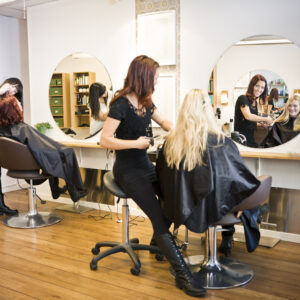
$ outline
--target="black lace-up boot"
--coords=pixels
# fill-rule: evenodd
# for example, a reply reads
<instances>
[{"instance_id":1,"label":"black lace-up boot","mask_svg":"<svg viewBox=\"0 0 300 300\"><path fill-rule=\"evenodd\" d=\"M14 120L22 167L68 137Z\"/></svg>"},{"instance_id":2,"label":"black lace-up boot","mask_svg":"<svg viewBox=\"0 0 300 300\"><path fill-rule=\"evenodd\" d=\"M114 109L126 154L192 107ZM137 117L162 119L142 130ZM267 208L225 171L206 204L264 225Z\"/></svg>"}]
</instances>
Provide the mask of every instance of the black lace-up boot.
<instances>
[{"instance_id":1,"label":"black lace-up boot","mask_svg":"<svg viewBox=\"0 0 300 300\"><path fill-rule=\"evenodd\" d=\"M175 279L176 287L183 290L186 294L196 297L201 297L206 294L206 290L202 287L200 285L194 278L184 260L181 253L179 248L176 244L173 237L170 233L166 233L161 235L155 236L155 239L157 244L173 268L175 272Z\"/></svg>"}]
</instances>

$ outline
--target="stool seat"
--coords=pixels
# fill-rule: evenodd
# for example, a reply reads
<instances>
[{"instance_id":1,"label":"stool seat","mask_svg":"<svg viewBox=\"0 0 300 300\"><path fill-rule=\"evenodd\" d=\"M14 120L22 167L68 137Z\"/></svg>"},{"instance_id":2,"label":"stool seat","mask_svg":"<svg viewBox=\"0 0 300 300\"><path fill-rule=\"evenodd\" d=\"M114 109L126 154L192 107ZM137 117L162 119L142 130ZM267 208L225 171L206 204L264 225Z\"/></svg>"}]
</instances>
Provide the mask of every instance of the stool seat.
<instances>
[{"instance_id":1,"label":"stool seat","mask_svg":"<svg viewBox=\"0 0 300 300\"><path fill-rule=\"evenodd\" d=\"M116 182L113 175L112 170L104 174L103 181L104 185L112 194L118 198L117 203L119 202L121 198L123 199L122 212L122 242L107 241L101 242L96 243L95 247L90 251L95 255L90 264L91 270L96 270L97 268L98 261L105 257L115 253L123 252L128 254L132 261L134 265L130 270L133 275L138 275L140 272L141 264L139 259L137 255L133 250L146 250L157 254L156 258L161 261L162 255L160 249L156 246L152 246L148 245L140 244L138 238L129 239L129 208L127 202L128 197L122 189ZM101 247L109 247L111 248L99 254Z\"/></svg>"},{"instance_id":2,"label":"stool seat","mask_svg":"<svg viewBox=\"0 0 300 300\"><path fill-rule=\"evenodd\" d=\"M113 172L107 172L104 176L103 181L106 188L115 196L119 198L128 198L124 191L121 188L116 182L114 178Z\"/></svg>"}]
</instances>

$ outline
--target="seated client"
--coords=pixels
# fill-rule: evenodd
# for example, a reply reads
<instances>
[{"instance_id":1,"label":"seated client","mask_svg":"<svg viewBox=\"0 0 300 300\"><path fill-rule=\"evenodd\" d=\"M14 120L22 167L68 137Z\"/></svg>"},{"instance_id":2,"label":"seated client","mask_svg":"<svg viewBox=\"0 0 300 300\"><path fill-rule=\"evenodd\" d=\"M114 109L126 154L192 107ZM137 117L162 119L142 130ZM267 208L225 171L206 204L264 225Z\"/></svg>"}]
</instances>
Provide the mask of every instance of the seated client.
<instances>
[{"instance_id":1,"label":"seated client","mask_svg":"<svg viewBox=\"0 0 300 300\"><path fill-rule=\"evenodd\" d=\"M177 227L183 224L191 231L201 233L205 231L209 225L214 224L255 191L260 185L259 180L252 174L244 163L234 142L225 136L219 128L215 120L213 111L208 94L198 89L194 89L187 94L180 110L176 127L168 136L162 149L159 154L156 167L160 185L163 209L165 214Z\"/></svg>"},{"instance_id":2,"label":"seated client","mask_svg":"<svg viewBox=\"0 0 300 300\"><path fill-rule=\"evenodd\" d=\"M53 199L57 199L64 190L58 187L58 178L62 178L66 181L68 190L72 200L76 202L82 197L84 197L87 193L83 186L79 168L75 154L73 149L56 142L45 135L41 133L31 126L23 122L23 115L21 106L17 100L13 95L6 94L6 95L0 98L0 136L11 138L27 145L32 154L40 166L43 172L53 176L49 180Z\"/></svg>"},{"instance_id":3,"label":"seated client","mask_svg":"<svg viewBox=\"0 0 300 300\"><path fill-rule=\"evenodd\" d=\"M267 136L261 144L261 147L267 148L277 146L287 142L296 136L300 133L300 94L295 94L289 98L287 102L284 107L282 114L275 120L273 125Z\"/></svg>"}]
</instances>

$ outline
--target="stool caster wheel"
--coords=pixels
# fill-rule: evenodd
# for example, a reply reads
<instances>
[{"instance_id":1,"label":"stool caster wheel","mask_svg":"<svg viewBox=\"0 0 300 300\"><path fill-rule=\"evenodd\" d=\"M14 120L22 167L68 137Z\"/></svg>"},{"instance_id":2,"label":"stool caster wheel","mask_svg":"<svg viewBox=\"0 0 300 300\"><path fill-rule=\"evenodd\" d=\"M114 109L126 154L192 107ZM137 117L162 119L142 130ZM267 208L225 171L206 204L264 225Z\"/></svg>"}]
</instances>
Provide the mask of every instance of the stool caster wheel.
<instances>
[{"instance_id":1,"label":"stool caster wheel","mask_svg":"<svg viewBox=\"0 0 300 300\"><path fill-rule=\"evenodd\" d=\"M136 267L132 267L130 271L131 271L131 274L136 276L139 275L140 271L140 269Z\"/></svg>"},{"instance_id":2,"label":"stool caster wheel","mask_svg":"<svg viewBox=\"0 0 300 300\"><path fill-rule=\"evenodd\" d=\"M155 257L157 261L163 261L164 255L162 254L156 254Z\"/></svg>"},{"instance_id":3,"label":"stool caster wheel","mask_svg":"<svg viewBox=\"0 0 300 300\"><path fill-rule=\"evenodd\" d=\"M129 240L131 241L129 242L137 244L139 243L139 239L137 238L133 238Z\"/></svg>"},{"instance_id":4,"label":"stool caster wheel","mask_svg":"<svg viewBox=\"0 0 300 300\"><path fill-rule=\"evenodd\" d=\"M93 263L92 261L90 264L90 269L93 270L97 270L98 266L97 268L97 264Z\"/></svg>"},{"instance_id":5,"label":"stool caster wheel","mask_svg":"<svg viewBox=\"0 0 300 300\"><path fill-rule=\"evenodd\" d=\"M100 250L99 248L94 248L90 251L95 255L99 254Z\"/></svg>"}]
</instances>

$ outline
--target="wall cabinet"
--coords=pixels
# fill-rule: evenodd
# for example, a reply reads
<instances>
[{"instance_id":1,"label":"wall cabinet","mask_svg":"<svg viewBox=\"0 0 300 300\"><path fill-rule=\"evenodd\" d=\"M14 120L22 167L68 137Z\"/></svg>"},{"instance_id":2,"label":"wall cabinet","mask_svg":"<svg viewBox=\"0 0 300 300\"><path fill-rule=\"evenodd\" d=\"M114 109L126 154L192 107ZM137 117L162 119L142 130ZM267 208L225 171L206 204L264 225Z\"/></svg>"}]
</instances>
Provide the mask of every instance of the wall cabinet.
<instances>
[{"instance_id":1,"label":"wall cabinet","mask_svg":"<svg viewBox=\"0 0 300 300\"><path fill-rule=\"evenodd\" d=\"M70 113L70 91L69 74L65 73L54 73L50 81L49 94L50 109L53 117L59 128L67 128L71 126Z\"/></svg>"},{"instance_id":2,"label":"wall cabinet","mask_svg":"<svg viewBox=\"0 0 300 300\"><path fill-rule=\"evenodd\" d=\"M95 82L95 72L74 72L73 75L73 91L74 95L73 100L74 100L72 113L73 127L89 127L90 125L91 114L88 106L89 100L89 88L91 84Z\"/></svg>"}]
</instances>

